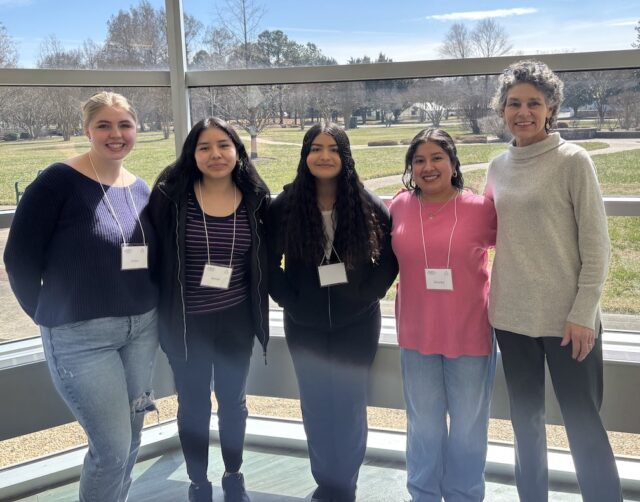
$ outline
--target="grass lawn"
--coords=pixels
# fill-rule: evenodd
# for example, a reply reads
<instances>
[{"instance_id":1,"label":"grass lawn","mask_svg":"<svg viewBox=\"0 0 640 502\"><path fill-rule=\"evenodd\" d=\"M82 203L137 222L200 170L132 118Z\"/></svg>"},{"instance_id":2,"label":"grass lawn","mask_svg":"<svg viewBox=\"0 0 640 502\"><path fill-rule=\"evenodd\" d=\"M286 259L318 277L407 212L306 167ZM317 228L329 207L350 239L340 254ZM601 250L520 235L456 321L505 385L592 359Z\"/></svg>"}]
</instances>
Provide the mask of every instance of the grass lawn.
<instances>
[{"instance_id":1,"label":"grass lawn","mask_svg":"<svg viewBox=\"0 0 640 502\"><path fill-rule=\"evenodd\" d=\"M630 217L609 218L612 254L609 278L603 295L603 305L607 311L626 312L640 314L640 218ZM71 142L64 142L59 138L10 142L0 142L0 204L10 205L15 203L14 181L21 181L23 186L33 179L39 170L54 162L85 152L90 147L85 137L74 137ZM396 126L389 128L360 128L348 131L354 147L353 154L362 180L402 173L404 166L405 145L394 147L363 147L369 140L386 139L408 139L420 130L421 126ZM259 139L293 144L275 144L258 142L259 159L255 160L259 171L273 192L277 192L294 177L299 158L300 146L304 132L293 128L286 129L272 128L260 135ZM604 194L628 195L640 193L640 149L617 153L593 155ZM161 133L143 133L138 135L138 144L127 159L127 168L151 184L163 168L175 159L174 139L163 140ZM505 144L462 144L457 147L463 165L488 162L491 158L507 148ZM480 194L484 186L485 172L483 168L465 173L465 184ZM601 142L583 142L579 145L591 150L606 148L609 144ZM380 188L379 193L392 194L400 190L401 184ZM447 128L456 136L456 129Z\"/></svg>"}]
</instances>

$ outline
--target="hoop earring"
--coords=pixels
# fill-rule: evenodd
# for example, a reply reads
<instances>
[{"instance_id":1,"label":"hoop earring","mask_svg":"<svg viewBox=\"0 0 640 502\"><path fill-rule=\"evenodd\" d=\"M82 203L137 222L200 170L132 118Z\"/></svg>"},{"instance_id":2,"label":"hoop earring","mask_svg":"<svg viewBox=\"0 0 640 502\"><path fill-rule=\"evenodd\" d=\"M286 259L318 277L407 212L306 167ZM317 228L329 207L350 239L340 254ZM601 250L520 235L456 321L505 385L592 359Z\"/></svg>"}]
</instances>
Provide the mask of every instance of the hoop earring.
<instances>
[{"instance_id":1,"label":"hoop earring","mask_svg":"<svg viewBox=\"0 0 640 502\"><path fill-rule=\"evenodd\" d=\"M457 170L454 170L453 175L452 173L452 178L457 178L458 176L458 174Z\"/></svg>"}]
</instances>

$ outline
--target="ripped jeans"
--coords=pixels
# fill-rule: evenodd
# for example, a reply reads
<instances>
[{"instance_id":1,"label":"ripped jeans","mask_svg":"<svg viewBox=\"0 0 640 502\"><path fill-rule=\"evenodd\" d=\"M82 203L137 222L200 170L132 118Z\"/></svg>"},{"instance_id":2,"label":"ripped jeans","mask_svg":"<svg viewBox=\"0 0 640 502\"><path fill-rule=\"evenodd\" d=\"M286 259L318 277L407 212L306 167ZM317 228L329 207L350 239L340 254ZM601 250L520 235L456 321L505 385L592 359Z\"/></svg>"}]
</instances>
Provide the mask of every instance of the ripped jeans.
<instances>
[{"instance_id":1,"label":"ripped jeans","mask_svg":"<svg viewBox=\"0 0 640 502\"><path fill-rule=\"evenodd\" d=\"M131 472L137 457L145 411L154 410L151 382L158 344L157 317L155 309L143 314L124 317L107 317L66 324L52 328L41 326L43 346L50 373L55 387L87 434L89 447L85 457L80 482L79 502L126 502L131 482Z\"/></svg>"}]
</instances>

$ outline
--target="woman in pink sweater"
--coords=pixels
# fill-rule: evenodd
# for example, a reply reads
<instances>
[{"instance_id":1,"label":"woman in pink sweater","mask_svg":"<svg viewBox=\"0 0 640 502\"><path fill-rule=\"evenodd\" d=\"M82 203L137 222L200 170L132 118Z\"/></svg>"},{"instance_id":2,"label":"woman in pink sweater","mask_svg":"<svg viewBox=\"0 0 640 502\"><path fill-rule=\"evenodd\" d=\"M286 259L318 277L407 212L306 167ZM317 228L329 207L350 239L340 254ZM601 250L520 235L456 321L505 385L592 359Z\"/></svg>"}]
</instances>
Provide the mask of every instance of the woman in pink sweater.
<instances>
[{"instance_id":1,"label":"woman in pink sweater","mask_svg":"<svg viewBox=\"0 0 640 502\"><path fill-rule=\"evenodd\" d=\"M496 215L492 201L463 189L464 183L455 145L448 133L438 129L426 129L416 135L406 154L403 181L406 188L393 199L390 209L393 223L392 245L400 266L400 280L396 301L396 316L408 418L407 457L408 489L414 502L452 500L481 501L484 497L484 474L490 401L495 371L495 346L487 312L489 285L487 249L495 245Z\"/></svg>"}]
</instances>

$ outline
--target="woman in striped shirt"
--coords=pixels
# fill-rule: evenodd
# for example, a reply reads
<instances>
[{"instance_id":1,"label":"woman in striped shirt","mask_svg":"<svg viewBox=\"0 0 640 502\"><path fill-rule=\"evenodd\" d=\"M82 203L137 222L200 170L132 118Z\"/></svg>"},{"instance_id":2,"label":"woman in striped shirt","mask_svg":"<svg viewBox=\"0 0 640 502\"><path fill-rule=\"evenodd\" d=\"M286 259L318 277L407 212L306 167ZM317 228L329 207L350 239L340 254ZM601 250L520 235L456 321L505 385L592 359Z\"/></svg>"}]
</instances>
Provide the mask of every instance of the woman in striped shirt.
<instances>
[{"instance_id":1,"label":"woman in striped shirt","mask_svg":"<svg viewBox=\"0 0 640 502\"><path fill-rule=\"evenodd\" d=\"M244 146L234 129L221 119L211 118L197 123L187 137L179 158L162 172L153 189L149 206L152 221L157 229L160 246L159 265L155 275L160 287L159 315L161 344L173 369L179 402L178 430L190 480L189 501L212 501L212 488L207 476L211 401L210 382L213 375L221 447L225 470L222 480L225 501L249 501L240 471L247 413L245 392L254 335L259 339L265 354L268 337L268 304L266 274L266 253L263 218L269 199L268 189L251 162Z\"/></svg>"}]
</instances>

